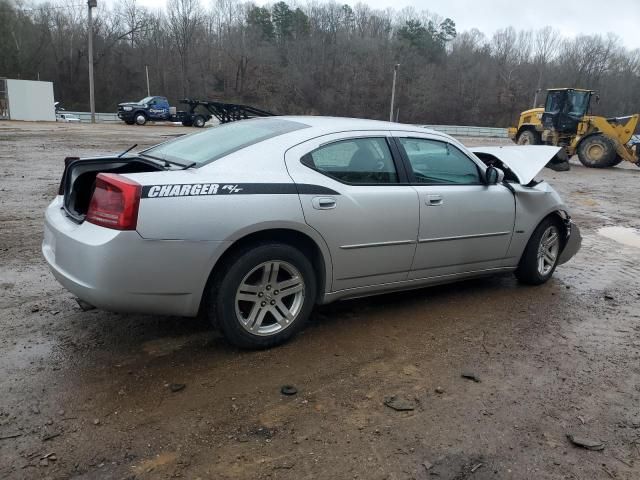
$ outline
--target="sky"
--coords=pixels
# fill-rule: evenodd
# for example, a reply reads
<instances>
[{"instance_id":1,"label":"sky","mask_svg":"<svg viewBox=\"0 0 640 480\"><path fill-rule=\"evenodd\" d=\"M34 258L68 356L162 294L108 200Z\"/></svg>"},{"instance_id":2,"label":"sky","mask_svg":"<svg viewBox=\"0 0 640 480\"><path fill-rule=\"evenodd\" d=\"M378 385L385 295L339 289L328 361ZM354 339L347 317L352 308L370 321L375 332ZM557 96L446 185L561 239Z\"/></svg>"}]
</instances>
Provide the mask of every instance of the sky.
<instances>
[{"instance_id":1,"label":"sky","mask_svg":"<svg viewBox=\"0 0 640 480\"><path fill-rule=\"evenodd\" d=\"M519 30L537 29L549 25L557 29L566 37L573 37L580 34L605 34L613 31L620 37L624 46L631 49L640 48L640 0L614 0L609 2L601 0L535 0L529 1L507 0L363 0L372 7L380 9L391 7L398 10L409 5L418 10L427 10L445 17L450 17L455 21L458 31L463 31L477 28L488 36L499 29L511 26ZM156 8L166 5L166 0L140 0L141 4ZM270 0L256 0L257 4L276 3ZM299 0L290 3L306 4L306 0ZM358 0L348 0L343 3L355 4ZM204 5L209 0L201 0ZM344 0L335 0L342 4ZM98 0L110 2L115 0Z\"/></svg>"}]
</instances>

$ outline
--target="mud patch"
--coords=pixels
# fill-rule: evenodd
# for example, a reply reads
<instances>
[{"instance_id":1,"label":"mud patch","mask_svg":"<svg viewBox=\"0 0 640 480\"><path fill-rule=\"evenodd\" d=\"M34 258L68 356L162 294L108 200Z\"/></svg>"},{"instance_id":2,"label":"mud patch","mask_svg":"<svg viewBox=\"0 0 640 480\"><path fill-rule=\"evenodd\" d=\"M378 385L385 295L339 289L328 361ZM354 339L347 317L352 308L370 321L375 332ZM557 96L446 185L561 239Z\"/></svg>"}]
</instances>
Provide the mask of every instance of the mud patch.
<instances>
[{"instance_id":1,"label":"mud patch","mask_svg":"<svg viewBox=\"0 0 640 480\"><path fill-rule=\"evenodd\" d=\"M175 463L178 455L174 452L165 452L157 455L156 457L149 459L143 461L137 465L133 466L132 469L136 474L141 475L145 473L150 473L162 467Z\"/></svg>"},{"instance_id":2,"label":"mud patch","mask_svg":"<svg viewBox=\"0 0 640 480\"><path fill-rule=\"evenodd\" d=\"M193 343L196 339L201 339L201 335L193 335L170 338L155 339L144 343L142 347L144 352L151 356L158 357L166 356L178 351L185 347L187 345Z\"/></svg>"}]
</instances>

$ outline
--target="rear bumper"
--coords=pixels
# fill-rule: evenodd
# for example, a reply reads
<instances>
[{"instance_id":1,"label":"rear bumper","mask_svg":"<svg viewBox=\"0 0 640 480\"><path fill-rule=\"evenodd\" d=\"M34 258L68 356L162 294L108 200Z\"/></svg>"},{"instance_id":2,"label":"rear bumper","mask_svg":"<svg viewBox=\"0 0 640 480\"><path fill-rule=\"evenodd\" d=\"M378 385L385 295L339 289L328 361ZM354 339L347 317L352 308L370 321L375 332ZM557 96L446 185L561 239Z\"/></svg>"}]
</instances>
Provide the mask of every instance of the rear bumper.
<instances>
[{"instance_id":1,"label":"rear bumper","mask_svg":"<svg viewBox=\"0 0 640 480\"><path fill-rule=\"evenodd\" d=\"M226 246L224 242L165 240L144 240L136 231L119 231L97 226L87 222L78 225L69 219L62 211L62 197L58 197L46 210L44 238L42 249L43 255L56 279L68 290L82 300L99 308L110 311L183 316L195 316L198 312L205 285L213 265Z\"/></svg>"},{"instance_id":2,"label":"rear bumper","mask_svg":"<svg viewBox=\"0 0 640 480\"><path fill-rule=\"evenodd\" d=\"M562 252L558 261L558 264L563 264L570 260L579 250L581 246L582 237L579 229L577 225L569 220L570 229L569 230L569 235L564 248Z\"/></svg>"}]
</instances>

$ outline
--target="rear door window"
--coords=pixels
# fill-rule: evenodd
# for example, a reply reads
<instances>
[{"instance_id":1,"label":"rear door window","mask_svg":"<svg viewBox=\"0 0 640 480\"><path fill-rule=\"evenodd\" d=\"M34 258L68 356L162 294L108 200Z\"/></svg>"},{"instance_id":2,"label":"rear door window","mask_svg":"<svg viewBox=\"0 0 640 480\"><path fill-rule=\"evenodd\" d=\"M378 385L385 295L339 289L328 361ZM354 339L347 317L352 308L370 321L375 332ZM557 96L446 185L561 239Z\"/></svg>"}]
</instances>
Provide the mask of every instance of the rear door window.
<instances>
[{"instance_id":1,"label":"rear door window","mask_svg":"<svg viewBox=\"0 0 640 480\"><path fill-rule=\"evenodd\" d=\"M350 184L393 184L398 183L398 174L386 138L378 137L374 138L355 138L338 141L322 146L314 151L309 153L302 158L303 164L339 181Z\"/></svg>"}]
</instances>

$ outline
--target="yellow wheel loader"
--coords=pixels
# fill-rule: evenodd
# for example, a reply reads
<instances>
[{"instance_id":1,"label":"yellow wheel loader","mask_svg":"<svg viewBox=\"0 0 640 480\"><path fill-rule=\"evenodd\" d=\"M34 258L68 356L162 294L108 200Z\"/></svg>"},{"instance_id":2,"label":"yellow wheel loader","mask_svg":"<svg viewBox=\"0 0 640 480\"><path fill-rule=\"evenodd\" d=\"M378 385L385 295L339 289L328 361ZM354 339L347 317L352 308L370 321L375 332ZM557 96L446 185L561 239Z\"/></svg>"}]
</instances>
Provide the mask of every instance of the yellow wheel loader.
<instances>
[{"instance_id":1,"label":"yellow wheel loader","mask_svg":"<svg viewBox=\"0 0 640 480\"><path fill-rule=\"evenodd\" d=\"M508 128L509 137L519 145L538 144L563 147L558 158L551 162L552 166L565 163L568 170L568 159L577 153L581 163L587 167L596 168L612 167L625 160L640 166L640 146L631 144L640 116L636 114L623 117L609 118L587 115L594 91L590 90L568 88L548 89L544 108L536 108L521 112L517 127Z\"/></svg>"}]
</instances>

